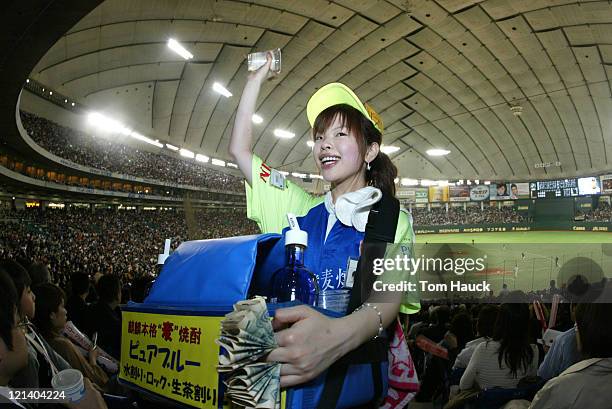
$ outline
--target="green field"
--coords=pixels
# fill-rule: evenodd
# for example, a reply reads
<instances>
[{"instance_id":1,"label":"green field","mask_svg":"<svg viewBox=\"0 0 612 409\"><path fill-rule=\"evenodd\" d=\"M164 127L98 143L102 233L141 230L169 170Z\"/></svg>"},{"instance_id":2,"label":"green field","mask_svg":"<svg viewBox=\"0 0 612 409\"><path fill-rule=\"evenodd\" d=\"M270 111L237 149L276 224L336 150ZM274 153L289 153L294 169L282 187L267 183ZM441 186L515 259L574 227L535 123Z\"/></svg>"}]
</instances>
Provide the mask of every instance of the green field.
<instances>
[{"instance_id":1,"label":"green field","mask_svg":"<svg viewBox=\"0 0 612 409\"><path fill-rule=\"evenodd\" d=\"M520 289L526 291L546 289L551 279L555 279L559 287L565 284L575 275L580 273L591 282L599 282L603 276L612 277L612 233L599 232L533 231L529 232L464 233L450 234L429 234L417 235L416 239L415 256L438 257L478 257L487 254L487 267L485 271L468 278L474 281L485 279L492 284L493 289L497 294L505 283L511 289ZM443 278L445 282L457 277L452 274ZM435 280L442 279L436 275Z\"/></svg>"}]
</instances>

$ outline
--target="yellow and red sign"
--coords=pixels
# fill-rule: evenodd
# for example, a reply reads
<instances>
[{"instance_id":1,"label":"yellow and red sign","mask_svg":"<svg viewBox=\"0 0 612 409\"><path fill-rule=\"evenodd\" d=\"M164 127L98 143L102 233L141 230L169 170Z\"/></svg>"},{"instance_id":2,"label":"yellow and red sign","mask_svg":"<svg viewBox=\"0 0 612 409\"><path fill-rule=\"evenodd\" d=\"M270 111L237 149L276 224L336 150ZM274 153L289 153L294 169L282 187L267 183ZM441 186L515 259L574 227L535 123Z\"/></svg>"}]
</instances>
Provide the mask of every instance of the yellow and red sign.
<instances>
[{"instance_id":1,"label":"yellow and red sign","mask_svg":"<svg viewBox=\"0 0 612 409\"><path fill-rule=\"evenodd\" d=\"M175 401L198 408L219 408L219 377L216 368L218 362L219 348L215 343L220 333L220 323L223 317L210 316L176 315L123 311L122 316L121 362L119 378L154 393Z\"/></svg>"}]
</instances>

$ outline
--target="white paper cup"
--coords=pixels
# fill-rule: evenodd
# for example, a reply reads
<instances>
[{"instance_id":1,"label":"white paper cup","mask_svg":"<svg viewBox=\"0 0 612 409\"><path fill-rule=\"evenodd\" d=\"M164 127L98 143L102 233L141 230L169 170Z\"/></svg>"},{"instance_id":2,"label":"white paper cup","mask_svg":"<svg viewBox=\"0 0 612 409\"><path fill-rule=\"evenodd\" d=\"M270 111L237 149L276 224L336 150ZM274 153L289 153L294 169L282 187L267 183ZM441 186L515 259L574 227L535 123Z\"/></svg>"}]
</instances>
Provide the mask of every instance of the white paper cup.
<instances>
[{"instance_id":1,"label":"white paper cup","mask_svg":"<svg viewBox=\"0 0 612 409\"><path fill-rule=\"evenodd\" d=\"M63 370L58 373L52 378L51 383L53 389L64 392L65 398L71 402L76 402L83 398L85 394L85 390L83 376L80 371L71 368Z\"/></svg>"}]
</instances>

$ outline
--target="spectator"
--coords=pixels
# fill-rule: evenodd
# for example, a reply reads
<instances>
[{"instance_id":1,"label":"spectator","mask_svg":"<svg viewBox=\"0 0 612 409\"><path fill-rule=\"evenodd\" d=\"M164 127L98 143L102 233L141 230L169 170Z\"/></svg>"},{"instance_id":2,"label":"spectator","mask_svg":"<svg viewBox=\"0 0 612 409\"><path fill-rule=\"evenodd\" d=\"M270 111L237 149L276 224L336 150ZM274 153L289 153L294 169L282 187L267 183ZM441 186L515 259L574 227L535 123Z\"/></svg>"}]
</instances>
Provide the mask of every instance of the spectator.
<instances>
[{"instance_id":1,"label":"spectator","mask_svg":"<svg viewBox=\"0 0 612 409\"><path fill-rule=\"evenodd\" d=\"M85 274L82 273L72 274L70 282L71 286L72 294L68 300L66 307L68 314L68 320L73 322L77 328L86 328L88 322L90 322L87 315L88 311L88 306L85 300L89 293L90 286L89 277Z\"/></svg>"},{"instance_id":2,"label":"spectator","mask_svg":"<svg viewBox=\"0 0 612 409\"><path fill-rule=\"evenodd\" d=\"M584 360L569 367L557 377L548 381L535 397L529 409L572 409L576 408L603 409L610 408L612 400L612 390L609 386L612 382L612 328L609 323L612 312L612 304L595 303L591 304L580 304L576 310L577 332L578 347Z\"/></svg>"},{"instance_id":3,"label":"spectator","mask_svg":"<svg viewBox=\"0 0 612 409\"><path fill-rule=\"evenodd\" d=\"M121 327L121 315L118 307L121 301L121 280L116 276L109 274L100 277L97 285L97 289L99 298L98 302L91 307L89 314L91 322L87 331L91 337L96 331L98 334L98 344L110 355L118 359L120 355Z\"/></svg>"},{"instance_id":4,"label":"spectator","mask_svg":"<svg viewBox=\"0 0 612 409\"><path fill-rule=\"evenodd\" d=\"M516 388L520 379L526 376L536 375L538 359L538 350L536 346L529 344L528 332L529 318L529 309L525 303L507 303L501 305L496 322L492 341L484 342L477 346L460 381L460 388L464 390L479 387L483 389L495 387L506 388Z\"/></svg>"},{"instance_id":5,"label":"spectator","mask_svg":"<svg viewBox=\"0 0 612 409\"><path fill-rule=\"evenodd\" d=\"M83 375L101 388L104 389L107 384L109 379L103 369L97 365L98 349L88 351L88 359L84 358L71 341L61 334L67 322L67 314L64 304L65 295L61 289L55 285L51 284L45 284L35 288L36 298L36 309L37 313L34 321L42 335L53 349L61 355L72 367L81 371Z\"/></svg>"},{"instance_id":6,"label":"spectator","mask_svg":"<svg viewBox=\"0 0 612 409\"><path fill-rule=\"evenodd\" d=\"M50 345L41 337L34 326L28 322L35 317L35 297L30 288L31 280L26 270L17 262L10 260L3 260L0 265L10 276L16 289L18 297L18 306L19 322L27 329L26 336L28 343L28 364L17 373L10 382L13 387L41 387L46 388L51 387L51 379L54 373L71 367L68 363L52 349Z\"/></svg>"},{"instance_id":7,"label":"spectator","mask_svg":"<svg viewBox=\"0 0 612 409\"><path fill-rule=\"evenodd\" d=\"M476 325L478 338L468 342L458 355L453 366L453 369L458 368L466 368L477 346L484 342L490 341L492 339L494 332L494 328L499 308L495 305L485 305L479 312Z\"/></svg>"},{"instance_id":8,"label":"spectator","mask_svg":"<svg viewBox=\"0 0 612 409\"><path fill-rule=\"evenodd\" d=\"M43 118L21 111L22 122L30 137L38 144L49 152L78 164L102 170L154 180L234 192L244 192L243 178L209 168L197 162L180 157L177 153L164 152L154 153L142 150L102 137L97 137L69 128L62 126Z\"/></svg>"},{"instance_id":9,"label":"spectator","mask_svg":"<svg viewBox=\"0 0 612 409\"><path fill-rule=\"evenodd\" d=\"M568 368L582 359L578 350L576 332L576 328L573 327L568 330L558 335L551 347L544 357L544 359L538 370L538 375L546 381L559 375ZM571 305L571 315L575 316L576 303Z\"/></svg>"},{"instance_id":10,"label":"spectator","mask_svg":"<svg viewBox=\"0 0 612 409\"><path fill-rule=\"evenodd\" d=\"M31 288L50 282L50 274L47 266L41 263L32 263L27 269L29 274L32 281Z\"/></svg>"}]
</instances>

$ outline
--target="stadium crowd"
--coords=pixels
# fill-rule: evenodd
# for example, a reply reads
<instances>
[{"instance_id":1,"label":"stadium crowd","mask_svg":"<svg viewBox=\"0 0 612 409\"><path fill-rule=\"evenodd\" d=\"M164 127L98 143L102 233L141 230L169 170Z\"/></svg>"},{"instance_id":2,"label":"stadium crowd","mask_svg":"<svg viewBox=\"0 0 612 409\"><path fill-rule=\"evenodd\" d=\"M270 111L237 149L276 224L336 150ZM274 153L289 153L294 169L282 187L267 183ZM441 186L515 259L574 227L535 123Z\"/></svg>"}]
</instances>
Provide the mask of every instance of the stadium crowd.
<instances>
[{"instance_id":1,"label":"stadium crowd","mask_svg":"<svg viewBox=\"0 0 612 409\"><path fill-rule=\"evenodd\" d=\"M207 188L236 192L244 192L243 179L229 174L206 167L193 160L148 152L120 143L105 138L88 135L83 132L59 125L53 122L26 112L21 111L22 122L29 136L39 145L48 151L60 157L82 165L98 169L142 178Z\"/></svg>"},{"instance_id":2,"label":"stadium crowd","mask_svg":"<svg viewBox=\"0 0 612 409\"><path fill-rule=\"evenodd\" d=\"M483 224L506 223L516 223L526 221L525 217L520 214L510 207L502 207L501 209L491 206L487 206L482 210L478 207L468 207L467 211L462 208L457 208L449 207L448 211L443 207L427 209L425 208L417 208L413 207L412 212L413 220L415 225L424 226L462 224Z\"/></svg>"},{"instance_id":3,"label":"stadium crowd","mask_svg":"<svg viewBox=\"0 0 612 409\"><path fill-rule=\"evenodd\" d=\"M243 209L196 210L189 215L182 211L142 211L138 214L134 211L105 209L67 208L61 209L29 209L18 211L4 211L0 218L0 258L31 260L47 267L54 282L62 286L66 284L70 274L81 273L91 275L111 273L123 277L128 281L139 276L154 272L158 254L163 253L164 240L171 237L173 248L188 239L206 239L259 233L257 226L247 218Z\"/></svg>"},{"instance_id":4,"label":"stadium crowd","mask_svg":"<svg viewBox=\"0 0 612 409\"><path fill-rule=\"evenodd\" d=\"M608 222L612 221L612 206L604 202L600 202L597 208L589 212L585 213L585 219L592 221L604 221Z\"/></svg>"}]
</instances>

